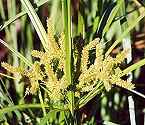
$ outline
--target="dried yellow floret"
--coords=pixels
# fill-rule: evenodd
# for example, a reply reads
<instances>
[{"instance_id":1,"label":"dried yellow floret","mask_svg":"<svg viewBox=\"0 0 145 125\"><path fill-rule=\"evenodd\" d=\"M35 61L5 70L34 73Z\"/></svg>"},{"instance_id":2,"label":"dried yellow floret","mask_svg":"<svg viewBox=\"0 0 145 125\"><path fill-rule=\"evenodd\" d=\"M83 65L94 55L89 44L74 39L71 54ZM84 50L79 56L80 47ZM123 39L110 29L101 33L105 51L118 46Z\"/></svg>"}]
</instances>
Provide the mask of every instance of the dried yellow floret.
<instances>
[{"instance_id":1,"label":"dried yellow floret","mask_svg":"<svg viewBox=\"0 0 145 125\"><path fill-rule=\"evenodd\" d=\"M82 53L82 66L81 67L83 72L85 72L88 68L89 54L89 50L92 50L90 49L95 48L98 43L99 39L96 39L92 41L87 45L83 48Z\"/></svg>"},{"instance_id":2,"label":"dried yellow floret","mask_svg":"<svg viewBox=\"0 0 145 125\"><path fill-rule=\"evenodd\" d=\"M59 47L54 37L54 26L51 19L49 18L47 21L47 30L48 38L48 42L49 52L54 53L59 53Z\"/></svg>"},{"instance_id":3,"label":"dried yellow floret","mask_svg":"<svg viewBox=\"0 0 145 125\"><path fill-rule=\"evenodd\" d=\"M99 87L103 85L103 89L105 88L107 92L111 89L112 85L116 85L130 90L134 89L134 85L130 82L121 79L122 74L122 70L118 67L118 64L122 63L126 57L129 50L124 50L118 54L117 54L116 58L114 58L110 56L109 55L105 57L103 53L103 45L100 41L99 43L100 38L97 38L89 43L85 47L81 48L82 52L82 55L79 55L80 58L75 57L77 62L79 58L80 64L80 65L76 66L81 69L77 72L79 74L74 74L74 80L72 76L72 82L75 81L74 86L68 86L68 84L65 72L66 70L65 63L65 59L66 57L65 52L64 41L65 37L64 33L61 33L60 38L59 37L57 42L54 36L54 26L51 20L52 19L48 19L47 24L48 30L47 35L48 33L48 47L47 45L48 50L49 51L45 52L34 50L32 52L32 56L37 58L41 61L35 61L32 66L28 69L24 69L20 67L14 67L6 63L2 63L2 66L7 70L12 73L18 73L22 75L22 77L24 77L28 78L29 82L29 87L26 88L26 93L24 94L36 94L39 89L40 84L43 84L48 91L48 95L51 101L58 101L64 98L64 94L68 95L67 94L71 91L74 91L76 97L80 97L81 96L83 92L87 93L91 91L98 85L100 85ZM95 53L95 59L91 59L91 55L90 57L91 52Z\"/></svg>"},{"instance_id":4,"label":"dried yellow floret","mask_svg":"<svg viewBox=\"0 0 145 125\"><path fill-rule=\"evenodd\" d=\"M117 55L115 59L115 62L118 64L122 63L127 56L129 51L129 49L125 49L118 54Z\"/></svg>"},{"instance_id":5,"label":"dried yellow floret","mask_svg":"<svg viewBox=\"0 0 145 125\"><path fill-rule=\"evenodd\" d=\"M3 67L8 71L11 73L22 73L23 72L23 68L19 67L15 67L8 64L9 63L2 62L1 65Z\"/></svg>"},{"instance_id":6,"label":"dried yellow floret","mask_svg":"<svg viewBox=\"0 0 145 125\"><path fill-rule=\"evenodd\" d=\"M117 77L117 75L112 75L111 80L110 80L112 84L114 84L120 87L125 88L129 90L131 90L135 88L134 84L130 83L132 82L125 81Z\"/></svg>"},{"instance_id":7,"label":"dried yellow floret","mask_svg":"<svg viewBox=\"0 0 145 125\"><path fill-rule=\"evenodd\" d=\"M79 90L82 92L88 92L92 90L94 86L93 82L98 80L102 82L106 90L108 91L111 89L112 85L113 84L117 84L115 85L131 90L129 89L134 89L134 85L131 82L125 81L120 78L121 76L122 71L121 70L118 66L121 62L123 62L127 55L129 50L124 50L118 54L117 54L116 58L113 58L110 56L105 57L103 54L103 45L100 43L93 41L92 41L85 47L84 48L82 54L82 68L84 68L85 70L82 69L82 73L80 75L79 79L79 83L77 86L78 90ZM96 47L96 58L94 62L95 63L89 66L91 67L86 67L88 66L89 58L89 51L91 47Z\"/></svg>"}]
</instances>

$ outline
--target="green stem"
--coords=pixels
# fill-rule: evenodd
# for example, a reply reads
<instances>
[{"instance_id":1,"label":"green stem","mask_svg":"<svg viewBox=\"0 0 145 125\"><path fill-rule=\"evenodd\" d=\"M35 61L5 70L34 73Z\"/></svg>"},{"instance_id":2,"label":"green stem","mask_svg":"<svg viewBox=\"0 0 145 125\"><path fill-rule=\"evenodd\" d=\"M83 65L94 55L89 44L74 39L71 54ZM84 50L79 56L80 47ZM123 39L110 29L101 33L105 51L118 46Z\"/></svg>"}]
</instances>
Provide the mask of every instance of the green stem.
<instances>
[{"instance_id":1,"label":"green stem","mask_svg":"<svg viewBox=\"0 0 145 125\"><path fill-rule=\"evenodd\" d=\"M112 51L122 40L136 25L145 17L145 11L143 11L143 12L136 20L135 19L133 23L128 26L128 27L122 34L112 45L108 50L106 53L106 56L108 56Z\"/></svg>"},{"instance_id":2,"label":"green stem","mask_svg":"<svg viewBox=\"0 0 145 125\"><path fill-rule=\"evenodd\" d=\"M129 73L130 72L134 71L135 69L139 68L144 65L145 65L145 59L143 59L138 62L134 64L123 70L123 73L120 75L123 76Z\"/></svg>"},{"instance_id":3,"label":"green stem","mask_svg":"<svg viewBox=\"0 0 145 125\"><path fill-rule=\"evenodd\" d=\"M0 114L11 112L19 109L19 110L33 108L41 108L41 104L20 104L22 105L17 105L4 108L0 109ZM47 105L43 105L47 108L49 108L49 106Z\"/></svg>"},{"instance_id":4,"label":"green stem","mask_svg":"<svg viewBox=\"0 0 145 125\"><path fill-rule=\"evenodd\" d=\"M27 14L27 11L26 13L24 9L23 11L12 17L8 20L4 22L4 24L0 26L0 32L2 30L12 23L19 18ZM37 8L34 10L37 11L39 7L40 7L49 1L51 0L42 0L37 3L35 4L37 4ZM6 16L2 13L4 13L1 9L1 12L3 16L1 17ZM0 2L0 8L2 5L1 0ZM3 19L5 19L4 17Z\"/></svg>"},{"instance_id":5,"label":"green stem","mask_svg":"<svg viewBox=\"0 0 145 125\"><path fill-rule=\"evenodd\" d=\"M40 89L39 92L39 98L41 105L44 117L46 116L46 112L45 107L42 96Z\"/></svg>"},{"instance_id":6,"label":"green stem","mask_svg":"<svg viewBox=\"0 0 145 125\"><path fill-rule=\"evenodd\" d=\"M7 77L7 78L16 80L17 79L18 81L19 78L14 77L1 73L0 72L0 76L2 76Z\"/></svg>"},{"instance_id":7,"label":"green stem","mask_svg":"<svg viewBox=\"0 0 145 125\"><path fill-rule=\"evenodd\" d=\"M72 33L71 30L71 1L69 0L62 0L62 11L63 15L64 29L65 38L64 45L66 59L65 60L65 72L66 78L68 82L68 85L74 84L72 82L72 64L71 66L72 62L72 48L71 33ZM67 98L69 98L70 106L69 105L71 113L73 118L74 118L74 93L75 92L71 91L71 96ZM74 124L73 120L72 119L72 124Z\"/></svg>"},{"instance_id":8,"label":"green stem","mask_svg":"<svg viewBox=\"0 0 145 125\"><path fill-rule=\"evenodd\" d=\"M26 13L27 12L30 19L38 35L45 50L46 51L48 51L48 47L47 49L48 45L47 47L48 43L47 34L38 16L30 1L28 0L20 0L25 9Z\"/></svg>"}]
</instances>

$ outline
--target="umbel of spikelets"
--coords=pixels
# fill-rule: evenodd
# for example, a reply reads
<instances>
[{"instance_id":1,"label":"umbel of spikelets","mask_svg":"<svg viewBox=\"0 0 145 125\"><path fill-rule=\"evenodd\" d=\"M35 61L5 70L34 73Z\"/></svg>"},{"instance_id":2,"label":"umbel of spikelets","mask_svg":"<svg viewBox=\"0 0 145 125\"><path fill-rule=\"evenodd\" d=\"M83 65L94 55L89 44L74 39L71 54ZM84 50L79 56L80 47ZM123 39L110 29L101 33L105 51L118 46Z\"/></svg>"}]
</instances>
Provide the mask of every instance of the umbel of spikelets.
<instances>
[{"instance_id":1,"label":"umbel of spikelets","mask_svg":"<svg viewBox=\"0 0 145 125\"><path fill-rule=\"evenodd\" d=\"M32 56L38 59L40 61L35 61L30 69L24 69L20 67L15 67L10 65L6 63L2 63L2 66L8 71L12 73L17 73L24 77L28 79L30 84L28 88L25 90L27 90L26 93L29 94L29 93L34 94L39 90L41 84L45 86L48 91L48 95L51 100L59 100L63 98L63 94L65 90L67 87L67 82L65 78L64 69L64 59L65 59L63 43L64 39L64 35L62 32L59 39L58 37L58 41L55 40L54 35L54 27L51 21L51 19L48 19L47 26L48 24L48 31L47 29L48 39L48 51L46 52L34 50L32 52Z\"/></svg>"},{"instance_id":2,"label":"umbel of spikelets","mask_svg":"<svg viewBox=\"0 0 145 125\"><path fill-rule=\"evenodd\" d=\"M117 54L116 58L114 58L110 56L105 57L103 54L103 43L102 45L99 41L99 39L95 39L83 48L81 62L81 68L82 66L81 72L82 72L79 78L79 83L77 86L78 90L79 90L82 92L88 92L92 90L96 85L96 81L101 81L103 84L106 90L109 91L111 88L113 84L131 90L129 89L134 89L134 84L130 83L132 82L125 81L120 78L122 72L120 68L118 67L120 63L122 63L126 57L128 52L128 50L124 50L118 54ZM88 67L89 61L89 51L95 48L96 50L96 57L94 63L89 66Z\"/></svg>"},{"instance_id":3,"label":"umbel of spikelets","mask_svg":"<svg viewBox=\"0 0 145 125\"><path fill-rule=\"evenodd\" d=\"M15 67L3 62L2 65L6 70L12 73L17 73L19 74L23 77L21 78L25 78L29 79L25 82L29 81L29 85L27 89L26 94L36 94L38 90L39 90L41 85L47 90L47 93L50 100L54 101L58 101L64 99L65 94L69 91L67 82L66 78L64 62L65 60L66 55L65 54L65 50L63 45L64 41L64 33L61 33L61 34L57 41L56 40L54 36L54 28L53 24L50 19L49 19L47 23L48 27L47 33L48 35L48 51L45 52L41 51L33 50L32 52L32 56L39 60L38 61L34 61L33 66L28 68L30 69L25 69L21 67ZM82 93L87 93L93 90L96 86L98 82L98 81L102 83L103 83L104 88L108 91L110 90L113 84L131 90L129 89L134 89L134 85L131 82L125 81L120 78L122 73L121 68L120 70L119 65L123 62L127 55L128 51L129 50L123 50L122 52L118 53L116 57L114 58L110 56L104 56L103 51L103 44L99 42L99 39L97 38L85 46L82 51L81 62L81 74L80 74L78 79L78 83L74 84L76 89L72 90L78 94L77 97ZM93 63L90 63L89 54L90 50L93 50L91 49L95 50L95 55L96 53L95 59Z\"/></svg>"}]
</instances>

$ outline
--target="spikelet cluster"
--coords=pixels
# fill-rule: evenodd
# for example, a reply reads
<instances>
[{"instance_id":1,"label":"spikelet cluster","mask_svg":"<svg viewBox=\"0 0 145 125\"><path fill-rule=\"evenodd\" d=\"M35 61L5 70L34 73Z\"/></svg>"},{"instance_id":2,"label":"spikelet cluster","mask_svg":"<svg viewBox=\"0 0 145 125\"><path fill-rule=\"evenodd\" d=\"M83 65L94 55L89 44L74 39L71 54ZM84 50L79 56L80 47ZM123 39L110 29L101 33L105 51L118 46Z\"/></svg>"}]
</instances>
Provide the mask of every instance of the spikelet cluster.
<instances>
[{"instance_id":1,"label":"spikelet cluster","mask_svg":"<svg viewBox=\"0 0 145 125\"><path fill-rule=\"evenodd\" d=\"M10 64L3 62L1 64L2 68L3 67L8 71L12 73L21 73L25 70L21 67L15 67L10 65Z\"/></svg>"},{"instance_id":2,"label":"spikelet cluster","mask_svg":"<svg viewBox=\"0 0 145 125\"><path fill-rule=\"evenodd\" d=\"M36 61L36 63L35 61L31 69L30 70L26 70L22 75L28 78L29 78L30 84L31 82L30 88L30 92L31 94L35 94L39 88L39 81L42 81L43 79L43 74L40 68L40 63Z\"/></svg>"},{"instance_id":3,"label":"spikelet cluster","mask_svg":"<svg viewBox=\"0 0 145 125\"><path fill-rule=\"evenodd\" d=\"M57 42L54 36L54 27L50 19L49 18L47 23L48 29L48 51L44 52L35 50L32 51L31 55L39 60L40 61L35 61L30 69L24 69L20 67L14 67L6 63L2 63L2 66L8 71L12 73L19 73L22 77L27 78L29 82L29 87L25 89L27 90L25 94L36 94L42 84L44 85L47 90L48 96L52 101L58 101L64 98L64 96L69 87L68 86L64 66L65 62L65 56L66 58L63 42L64 44L64 37L65 39L64 33L61 33L60 38L59 37ZM101 81L103 84L107 92L111 89L112 85L116 85L127 89L134 89L134 85L131 83L127 81L125 81L120 78L122 73L121 69L119 68L119 64L123 62L127 55L128 51L129 50L124 50L116 55L116 59L110 56L104 56L103 51L103 44L99 42L99 38L96 38L83 48L81 58L81 62L80 69L81 67L81 72L78 76L80 77L75 80L79 82L75 84L75 91L76 97L79 97L81 93L93 91L91 90L97 85L97 81ZM95 51L96 57L95 55L95 60L91 63L89 56L91 51L89 50L91 50Z\"/></svg>"},{"instance_id":4,"label":"spikelet cluster","mask_svg":"<svg viewBox=\"0 0 145 125\"><path fill-rule=\"evenodd\" d=\"M49 51L45 52L34 50L32 51L31 55L36 58L40 60L39 61L35 61L31 68L28 71L27 69L23 70L19 67L14 67L6 63L2 63L2 66L7 70L12 73L17 73L21 74L21 76L26 78L28 79L30 84L28 88L27 89L26 94L32 93L30 94L36 94L39 89L41 84L45 85L45 87L48 91L49 92L48 95L51 100L55 101L59 100L63 98L63 94L65 90L67 87L67 82L65 78L64 69L64 59L65 59L63 43L64 43L64 33L61 33L60 37L58 40L58 42L56 42L54 35L54 27L52 21L51 23L51 19L48 19L47 23L48 29L47 33L48 35L48 50Z\"/></svg>"},{"instance_id":5,"label":"spikelet cluster","mask_svg":"<svg viewBox=\"0 0 145 125\"><path fill-rule=\"evenodd\" d=\"M83 48L82 57L81 62L82 60L81 67L82 68L81 70L82 72L79 78L79 83L77 86L78 90L79 90L82 92L88 92L92 90L96 85L96 81L101 81L103 84L106 90L109 91L111 88L113 84L128 89L134 89L134 85L131 83L127 81L122 80L120 77L122 72L120 68L118 67L120 63L122 63L126 57L128 52L128 50L124 50L118 54L117 54L116 58L114 58L110 56L105 57L103 54L103 45L99 42L99 39L96 39L91 42L85 47ZM96 57L94 63L92 64L88 67L89 59L89 50L90 50L95 47L96 49Z\"/></svg>"},{"instance_id":6,"label":"spikelet cluster","mask_svg":"<svg viewBox=\"0 0 145 125\"><path fill-rule=\"evenodd\" d=\"M48 94L50 99L53 100L59 100L63 98L63 93L64 91L67 87L67 82L64 80L65 74L60 77L58 77L58 74L62 74L62 73L64 70L64 62L65 56L63 51L64 51L63 43L64 39L64 35L62 32L60 36L57 43L54 37L54 26L51 20L52 19L48 19L47 23L48 31L47 29L48 39L48 50L49 51L45 52L34 50L32 52L32 56L38 58L39 58L40 62L40 66L38 67L43 67L43 73L40 75L44 77L40 80L44 85L45 83L47 90L48 88L49 93ZM58 64L54 64L57 62L58 62Z\"/></svg>"}]
</instances>

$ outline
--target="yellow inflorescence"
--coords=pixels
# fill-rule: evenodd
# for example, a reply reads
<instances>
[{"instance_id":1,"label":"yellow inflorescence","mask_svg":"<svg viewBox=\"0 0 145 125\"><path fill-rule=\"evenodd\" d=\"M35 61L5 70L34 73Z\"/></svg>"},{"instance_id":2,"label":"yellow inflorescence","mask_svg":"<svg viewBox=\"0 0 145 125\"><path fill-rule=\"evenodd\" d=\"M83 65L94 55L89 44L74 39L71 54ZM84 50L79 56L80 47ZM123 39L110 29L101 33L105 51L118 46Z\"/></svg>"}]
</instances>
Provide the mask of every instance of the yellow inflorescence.
<instances>
[{"instance_id":1,"label":"yellow inflorescence","mask_svg":"<svg viewBox=\"0 0 145 125\"><path fill-rule=\"evenodd\" d=\"M48 19L47 22L47 27L48 31L47 29L48 39L48 44L49 52L53 53L54 54L58 54L59 56L60 50L60 49L54 37L54 26L51 19Z\"/></svg>"},{"instance_id":2,"label":"yellow inflorescence","mask_svg":"<svg viewBox=\"0 0 145 125\"><path fill-rule=\"evenodd\" d=\"M89 51L87 50L92 50L90 49L95 48L99 40L100 39L96 39L94 40L88 44L88 45L83 48L82 53L82 63L81 67L84 72L86 71L88 66L86 65L88 65L89 55Z\"/></svg>"},{"instance_id":3,"label":"yellow inflorescence","mask_svg":"<svg viewBox=\"0 0 145 125\"><path fill-rule=\"evenodd\" d=\"M48 29L48 50L49 51L45 52L34 50L32 52L32 56L37 58L41 61L35 61L33 65L31 66L29 70L27 68L26 70L20 67L14 67L6 63L2 63L2 66L7 70L12 73L18 73L22 75L22 77L25 77L29 79L29 87L27 87L27 89L26 93L29 94L29 93L34 94L39 90L41 84L45 85L45 89L49 90L48 91L48 95L51 100L56 101L61 99L64 97L64 93L66 93L67 87L69 88L67 84L66 75L64 71L65 69L64 65L66 56L65 53L64 44L63 46L64 40L64 33L61 33L60 37L57 42L54 37L54 28L50 19L49 19L47 23ZM76 97L79 97L81 94L81 92L87 92L92 91L93 88L97 85L97 81L101 81L108 92L111 88L113 84L131 90L129 89L134 89L134 85L131 82L125 81L120 78L122 75L121 76L122 71L121 70L118 66L126 57L128 50L124 50L118 54L117 55L115 59L110 56L105 57L103 53L103 44L100 43L98 38L97 38L84 47L82 51L81 63L80 68L81 66L81 72L78 79L78 83L76 85L76 90L72 90L75 92ZM95 50L96 54L95 61L90 63L90 61L89 56L90 50Z\"/></svg>"},{"instance_id":4,"label":"yellow inflorescence","mask_svg":"<svg viewBox=\"0 0 145 125\"><path fill-rule=\"evenodd\" d=\"M30 92L33 94L35 94L39 88L39 80L41 80L42 82L43 78L43 74L42 76L39 62L36 61L33 65L32 67L33 68L27 71L25 71L23 75L28 77L30 81L31 85L30 86Z\"/></svg>"},{"instance_id":5,"label":"yellow inflorescence","mask_svg":"<svg viewBox=\"0 0 145 125\"><path fill-rule=\"evenodd\" d=\"M82 57L82 68L86 68L84 69L86 70L82 69L82 72L79 78L79 83L77 86L78 90L81 90L81 92L88 92L92 90L94 86L95 86L94 81L99 81L103 82L105 88L108 92L110 90L113 84L131 90L129 89L134 89L134 84L131 83L127 81L122 80L120 77L122 72L120 68L117 66L122 62L123 62L126 57L127 53L128 55L128 50L124 50L118 54L117 54L116 58L112 58L111 56L105 57L104 58L102 44L98 42L95 43L97 43L96 45L94 44L96 48L96 58L93 64L88 67L87 66L89 62L89 50L93 47L91 41L86 47L85 46L83 50L84 55ZM89 46L91 47L88 47Z\"/></svg>"},{"instance_id":6,"label":"yellow inflorescence","mask_svg":"<svg viewBox=\"0 0 145 125\"><path fill-rule=\"evenodd\" d=\"M127 49L123 51L118 54L117 55L115 59L115 62L118 64L122 63L127 56L127 55L129 51L129 49Z\"/></svg>"},{"instance_id":7,"label":"yellow inflorescence","mask_svg":"<svg viewBox=\"0 0 145 125\"><path fill-rule=\"evenodd\" d=\"M30 94L28 93L35 94L39 89L41 84L45 85L46 89L50 92L48 94L51 100L59 100L63 97L63 93L64 91L67 87L67 82L65 78L64 69L64 61L65 57L64 52L65 51L63 46L64 40L64 33L61 33L61 35L57 43L54 36L54 27L52 23L51 19L48 19L47 25L48 27L48 50L49 51L45 52L34 50L31 52L32 56L37 58L41 61L35 61L32 67L31 66L29 70L23 70L19 67L14 67L6 63L2 63L2 66L10 72L13 73L18 73L22 75L22 77L25 77L30 80L28 80L30 85L27 88L26 94ZM56 59L58 62L58 66L55 66L54 64ZM63 75L60 77L56 76L59 74L59 76L62 72ZM55 71L54 69L55 67Z\"/></svg>"},{"instance_id":8,"label":"yellow inflorescence","mask_svg":"<svg viewBox=\"0 0 145 125\"><path fill-rule=\"evenodd\" d=\"M3 67L8 71L12 73L22 73L23 72L23 68L19 67L15 67L8 64L9 63L2 62L1 65Z\"/></svg>"}]
</instances>

